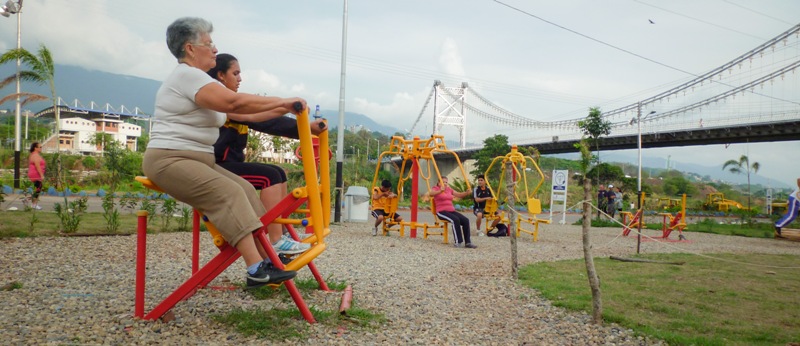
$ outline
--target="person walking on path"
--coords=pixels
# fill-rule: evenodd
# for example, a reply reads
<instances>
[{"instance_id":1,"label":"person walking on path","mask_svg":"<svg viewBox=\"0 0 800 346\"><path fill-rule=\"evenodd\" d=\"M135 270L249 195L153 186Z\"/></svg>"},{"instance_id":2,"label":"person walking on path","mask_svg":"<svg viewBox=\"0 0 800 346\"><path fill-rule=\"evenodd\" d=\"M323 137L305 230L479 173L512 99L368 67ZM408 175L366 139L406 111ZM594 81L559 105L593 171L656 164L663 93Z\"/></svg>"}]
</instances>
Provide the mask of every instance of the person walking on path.
<instances>
[{"instance_id":1,"label":"person walking on path","mask_svg":"<svg viewBox=\"0 0 800 346\"><path fill-rule=\"evenodd\" d=\"M608 190L606 191L607 203L606 211L610 218L614 219L616 212L617 208L616 203L616 194L614 190L614 186L612 185L608 185Z\"/></svg>"},{"instance_id":2,"label":"person walking on path","mask_svg":"<svg viewBox=\"0 0 800 346\"><path fill-rule=\"evenodd\" d=\"M31 197L31 208L38 210L43 208L38 204L39 200L39 196L42 191L45 172L46 163L41 154L42 148L40 143L34 141L29 149L30 153L28 160L28 170L27 175L29 179L33 184L33 189Z\"/></svg>"}]
</instances>

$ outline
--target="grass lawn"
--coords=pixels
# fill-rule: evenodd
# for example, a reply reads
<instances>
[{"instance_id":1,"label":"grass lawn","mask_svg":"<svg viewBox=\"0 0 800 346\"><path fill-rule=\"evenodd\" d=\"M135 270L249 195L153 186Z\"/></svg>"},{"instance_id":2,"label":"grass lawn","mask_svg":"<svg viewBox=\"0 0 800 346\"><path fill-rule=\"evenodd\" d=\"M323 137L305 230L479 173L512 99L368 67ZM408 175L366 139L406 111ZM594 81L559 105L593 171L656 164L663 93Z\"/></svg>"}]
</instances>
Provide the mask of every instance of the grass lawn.
<instances>
[{"instance_id":1,"label":"grass lawn","mask_svg":"<svg viewBox=\"0 0 800 346\"><path fill-rule=\"evenodd\" d=\"M604 321L617 323L643 334L650 335L676 345L785 345L789 343L800 343L800 256L755 254L738 255L730 254L713 254L710 258L687 254L652 254L638 257L663 261L677 262L684 261L685 265L621 262L597 257L595 263L601 282ZM520 269L520 279L522 283L538 290L555 305L574 310L591 311L591 296L584 261L578 260L536 263Z\"/></svg>"}]
</instances>

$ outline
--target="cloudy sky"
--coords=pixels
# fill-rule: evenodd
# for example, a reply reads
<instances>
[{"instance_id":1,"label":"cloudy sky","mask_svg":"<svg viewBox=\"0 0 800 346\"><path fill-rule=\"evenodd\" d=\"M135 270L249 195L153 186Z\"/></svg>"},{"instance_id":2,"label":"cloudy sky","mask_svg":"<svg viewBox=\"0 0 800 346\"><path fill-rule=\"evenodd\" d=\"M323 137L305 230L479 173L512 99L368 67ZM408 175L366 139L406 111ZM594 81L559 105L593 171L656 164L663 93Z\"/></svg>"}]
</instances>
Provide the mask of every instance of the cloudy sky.
<instances>
[{"instance_id":1,"label":"cloudy sky","mask_svg":"<svg viewBox=\"0 0 800 346\"><path fill-rule=\"evenodd\" d=\"M347 111L361 113L400 129L409 129L420 113L436 79L455 87L466 81L479 94L510 111L534 120L553 121L582 118L593 105L606 111L637 102L722 65L798 24L799 0L677 0L668 2L649 0L582 1L465 0L417 0L397 1L349 0L348 5L346 91L344 98ZM338 109L340 94L343 0L248 1L187 1L25 0L22 16L22 43L29 50L44 43L52 50L57 63L96 70L162 80L177 63L165 47L164 29L179 16L199 16L214 22L213 39L220 51L237 55L243 67L242 91L287 96L300 96L324 109ZM800 174L800 165L784 156L800 151L800 141L790 142L675 149L645 150L644 157L672 157L672 161L719 166L725 161L746 154L763 166L759 174L791 185ZM469 118L468 141L478 142L495 133L507 133L514 140L525 131ZM0 51L16 46L16 19L0 17ZM420 135L431 132L432 115L427 115L415 130ZM796 90L798 76L794 74L792 84L775 92L784 94ZM635 150L614 153L622 158L635 158ZM793 56L797 59L797 39Z\"/></svg>"}]
</instances>

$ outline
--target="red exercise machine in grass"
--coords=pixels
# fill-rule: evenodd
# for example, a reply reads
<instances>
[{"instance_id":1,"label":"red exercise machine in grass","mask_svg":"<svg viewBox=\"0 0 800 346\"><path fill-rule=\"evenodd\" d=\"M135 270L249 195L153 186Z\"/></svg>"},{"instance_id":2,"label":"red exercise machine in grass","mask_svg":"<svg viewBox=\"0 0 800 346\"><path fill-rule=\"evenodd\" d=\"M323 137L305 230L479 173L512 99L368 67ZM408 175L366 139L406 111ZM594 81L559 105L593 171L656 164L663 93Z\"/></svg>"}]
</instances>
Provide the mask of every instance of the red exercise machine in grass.
<instances>
[{"instance_id":1,"label":"red exercise machine in grass","mask_svg":"<svg viewBox=\"0 0 800 346\"><path fill-rule=\"evenodd\" d=\"M673 215L670 213L659 213L658 215L662 216L662 233L660 237L650 237L648 238L657 239L663 241L689 241L681 232L687 227L686 218L686 194L683 193L681 201L681 211ZM643 208L634 213L628 212L621 212L623 227L623 236L628 236L632 229L639 228L642 218ZM677 240L669 240L669 237L673 231L678 231L679 235ZM644 192L641 198L644 199ZM644 224L642 224L642 228L644 228Z\"/></svg>"}]
</instances>

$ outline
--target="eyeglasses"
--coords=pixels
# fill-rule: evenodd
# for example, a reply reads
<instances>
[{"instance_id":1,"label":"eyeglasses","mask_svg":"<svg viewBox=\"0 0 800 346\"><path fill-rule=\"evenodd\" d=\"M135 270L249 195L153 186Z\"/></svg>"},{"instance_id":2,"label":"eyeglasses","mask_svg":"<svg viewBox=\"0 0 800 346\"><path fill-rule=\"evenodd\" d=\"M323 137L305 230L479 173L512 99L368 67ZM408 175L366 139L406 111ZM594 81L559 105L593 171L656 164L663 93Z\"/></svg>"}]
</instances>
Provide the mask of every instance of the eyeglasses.
<instances>
[{"instance_id":1,"label":"eyeglasses","mask_svg":"<svg viewBox=\"0 0 800 346\"><path fill-rule=\"evenodd\" d=\"M216 45L212 42L207 42L209 43L189 43L189 44L197 46L202 46L207 47L212 50L216 49Z\"/></svg>"}]
</instances>

